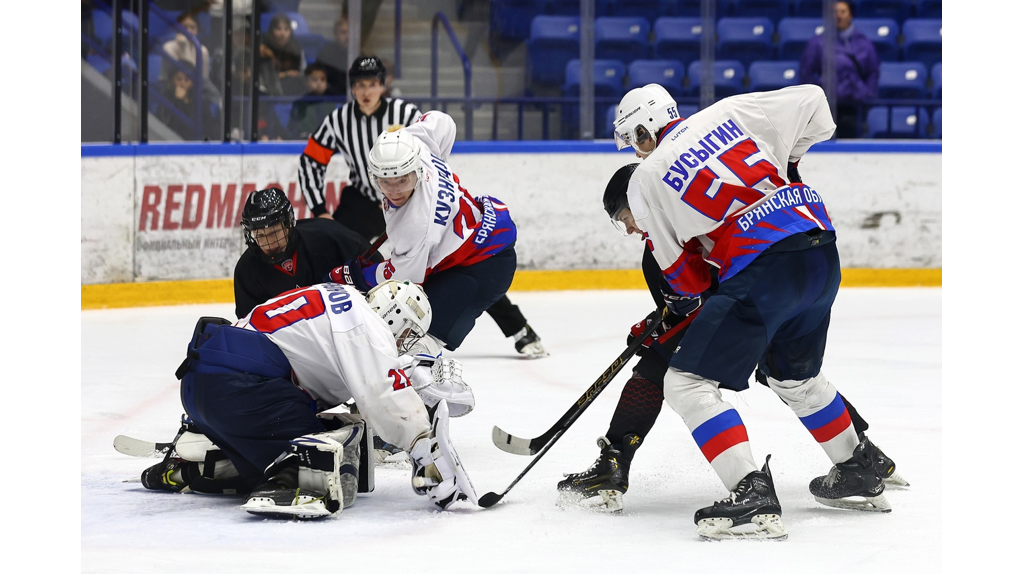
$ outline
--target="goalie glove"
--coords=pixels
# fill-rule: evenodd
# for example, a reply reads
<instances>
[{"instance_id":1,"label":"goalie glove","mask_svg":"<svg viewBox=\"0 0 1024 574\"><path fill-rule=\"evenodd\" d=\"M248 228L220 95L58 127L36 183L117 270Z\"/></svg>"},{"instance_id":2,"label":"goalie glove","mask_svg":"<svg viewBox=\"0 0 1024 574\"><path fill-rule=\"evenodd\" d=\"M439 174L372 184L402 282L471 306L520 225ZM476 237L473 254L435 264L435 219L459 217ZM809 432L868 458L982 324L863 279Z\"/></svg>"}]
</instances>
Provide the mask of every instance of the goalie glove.
<instances>
[{"instance_id":1,"label":"goalie glove","mask_svg":"<svg viewBox=\"0 0 1024 574\"><path fill-rule=\"evenodd\" d=\"M469 385L464 382L462 376L462 365L457 359L439 358L432 362L414 361L412 368L407 370L414 388L428 408L433 408L442 400L447 400L451 417L461 417L472 411L475 406L475 397Z\"/></svg>"},{"instance_id":2,"label":"goalie glove","mask_svg":"<svg viewBox=\"0 0 1024 574\"><path fill-rule=\"evenodd\" d=\"M422 436L415 441L409 452L413 468L412 483L413 490L418 494L428 496L430 501L441 510L447 510L458 500L468 500L474 504L478 504L478 498L472 485L451 442L448 431L449 410L446 400L440 400L432 422L430 436Z\"/></svg>"}]
</instances>

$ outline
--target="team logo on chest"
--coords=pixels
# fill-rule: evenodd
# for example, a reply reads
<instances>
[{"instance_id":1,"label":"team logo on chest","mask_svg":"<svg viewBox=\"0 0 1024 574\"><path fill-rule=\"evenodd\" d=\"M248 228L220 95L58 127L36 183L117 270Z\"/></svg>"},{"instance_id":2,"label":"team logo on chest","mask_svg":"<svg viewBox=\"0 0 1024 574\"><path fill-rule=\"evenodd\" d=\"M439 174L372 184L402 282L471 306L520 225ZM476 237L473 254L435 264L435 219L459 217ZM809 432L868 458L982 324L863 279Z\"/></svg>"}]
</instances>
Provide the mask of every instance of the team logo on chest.
<instances>
[{"instance_id":1,"label":"team logo on chest","mask_svg":"<svg viewBox=\"0 0 1024 574\"><path fill-rule=\"evenodd\" d=\"M295 274L296 262L297 253L293 253L292 257L280 263L275 265L277 269L288 274L292 276Z\"/></svg>"}]
</instances>

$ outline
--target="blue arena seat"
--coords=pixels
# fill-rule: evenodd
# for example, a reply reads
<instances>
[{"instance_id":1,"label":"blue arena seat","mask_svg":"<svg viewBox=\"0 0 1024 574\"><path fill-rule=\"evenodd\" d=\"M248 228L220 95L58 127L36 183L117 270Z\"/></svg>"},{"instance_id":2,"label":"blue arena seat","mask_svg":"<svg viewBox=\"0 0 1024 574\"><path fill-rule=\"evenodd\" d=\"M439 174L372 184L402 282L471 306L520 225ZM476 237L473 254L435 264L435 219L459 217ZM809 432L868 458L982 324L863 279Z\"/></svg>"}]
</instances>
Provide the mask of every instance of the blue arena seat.
<instances>
[{"instance_id":1,"label":"blue arena seat","mask_svg":"<svg viewBox=\"0 0 1024 574\"><path fill-rule=\"evenodd\" d=\"M928 97L927 85L928 69L921 62L881 62L879 70L879 98L919 99Z\"/></svg>"},{"instance_id":2,"label":"blue arena seat","mask_svg":"<svg viewBox=\"0 0 1024 574\"><path fill-rule=\"evenodd\" d=\"M595 59L613 59L628 63L638 59L647 58L650 51L650 44L649 39L651 27L649 22L646 18L637 16L610 16L596 18L594 22L594 37Z\"/></svg>"},{"instance_id":3,"label":"blue arena seat","mask_svg":"<svg viewBox=\"0 0 1024 574\"><path fill-rule=\"evenodd\" d=\"M941 100L942 98L942 62L938 62L932 66L930 76L932 85L931 89L932 97Z\"/></svg>"},{"instance_id":4,"label":"blue arena seat","mask_svg":"<svg viewBox=\"0 0 1024 574\"><path fill-rule=\"evenodd\" d=\"M595 102L595 137L602 138L611 138L611 126L604 124L609 108L613 108L624 93L624 81L626 73L625 65L619 60L595 60L593 70ZM566 82L562 89L562 96L567 97L578 97L580 92L580 78L581 64L579 59L574 59L567 64L565 74ZM569 131L570 138L579 126L579 106L575 104L570 104L563 107L563 124ZM604 98L609 101L599 101Z\"/></svg>"},{"instance_id":5,"label":"blue arena seat","mask_svg":"<svg viewBox=\"0 0 1024 574\"><path fill-rule=\"evenodd\" d=\"M328 42L327 38L316 33L302 34L294 33L295 38L302 48L306 61L307 65L313 63L316 59L319 52Z\"/></svg>"},{"instance_id":6,"label":"blue arena seat","mask_svg":"<svg viewBox=\"0 0 1024 574\"><path fill-rule=\"evenodd\" d=\"M681 17L661 17L654 22L653 59L673 59L678 60L685 65L700 58L700 50L702 30L702 23L701 18Z\"/></svg>"},{"instance_id":7,"label":"blue arena seat","mask_svg":"<svg viewBox=\"0 0 1024 574\"><path fill-rule=\"evenodd\" d=\"M929 67L942 60L942 19L926 19L910 18L905 21L902 30L903 34L902 59L906 61L919 61Z\"/></svg>"},{"instance_id":8,"label":"blue arena seat","mask_svg":"<svg viewBox=\"0 0 1024 574\"><path fill-rule=\"evenodd\" d=\"M490 21L491 31L502 39L517 41L522 41L529 37L532 19L536 16L544 14L546 0L490 0Z\"/></svg>"},{"instance_id":9,"label":"blue arena seat","mask_svg":"<svg viewBox=\"0 0 1024 574\"><path fill-rule=\"evenodd\" d=\"M854 0L854 15L855 13L854 25L856 26L861 18L891 18L901 23L911 16L914 4L913 0Z\"/></svg>"},{"instance_id":10,"label":"blue arena seat","mask_svg":"<svg viewBox=\"0 0 1024 574\"><path fill-rule=\"evenodd\" d=\"M867 112L867 137L882 139L914 139L927 137L929 121L928 113L924 109L913 106L872 106Z\"/></svg>"},{"instance_id":11,"label":"blue arena seat","mask_svg":"<svg viewBox=\"0 0 1024 574\"><path fill-rule=\"evenodd\" d=\"M774 25L770 19L763 17L724 17L718 19L717 28L717 58L721 60L738 60L745 66L756 60L776 57L773 43Z\"/></svg>"},{"instance_id":12,"label":"blue arena seat","mask_svg":"<svg viewBox=\"0 0 1024 574\"><path fill-rule=\"evenodd\" d=\"M713 69L715 92L715 98L719 99L748 91L744 86L746 71L742 63L736 60L718 60L714 62ZM702 62L698 60L690 64L687 71L688 73L690 94L694 96L700 94Z\"/></svg>"},{"instance_id":13,"label":"blue arena seat","mask_svg":"<svg viewBox=\"0 0 1024 574\"><path fill-rule=\"evenodd\" d=\"M618 16L635 16L647 19L649 23L653 23L657 18L664 16L673 14L677 4L676 0L617 0L608 3L609 11L609 15Z\"/></svg>"},{"instance_id":14,"label":"blue arena seat","mask_svg":"<svg viewBox=\"0 0 1024 574\"><path fill-rule=\"evenodd\" d=\"M311 31L305 18L300 12L272 12L262 14L260 19L261 29L266 34L269 29L269 24L272 18L279 13L286 14L291 22L292 26L293 34L309 34Z\"/></svg>"},{"instance_id":15,"label":"blue arena seat","mask_svg":"<svg viewBox=\"0 0 1024 574\"><path fill-rule=\"evenodd\" d=\"M682 63L677 60L635 60L628 66L626 91L652 83L660 84L675 98L686 97L684 82L686 71Z\"/></svg>"},{"instance_id":16,"label":"blue arena seat","mask_svg":"<svg viewBox=\"0 0 1024 574\"><path fill-rule=\"evenodd\" d=\"M820 18L804 17L790 17L779 20L777 28L778 41L777 48L777 57L781 60L800 60L803 54L808 41L817 35L822 34L824 28Z\"/></svg>"},{"instance_id":17,"label":"blue arena seat","mask_svg":"<svg viewBox=\"0 0 1024 574\"><path fill-rule=\"evenodd\" d=\"M566 66L570 60L579 58L580 46L579 34L580 20L578 16L556 16L543 15L533 18L530 35L527 41L528 60L527 58L528 80L532 83L559 86L565 83Z\"/></svg>"},{"instance_id":18,"label":"blue arena seat","mask_svg":"<svg viewBox=\"0 0 1024 574\"><path fill-rule=\"evenodd\" d=\"M933 112L932 119L932 133L934 137L941 139L942 137L942 108L940 107Z\"/></svg>"},{"instance_id":19,"label":"blue arena seat","mask_svg":"<svg viewBox=\"0 0 1024 574\"><path fill-rule=\"evenodd\" d=\"M918 0L914 12L914 17L919 18L930 18L941 19L942 15L942 0Z\"/></svg>"},{"instance_id":20,"label":"blue arena seat","mask_svg":"<svg viewBox=\"0 0 1024 574\"><path fill-rule=\"evenodd\" d=\"M748 69L749 87L750 91L768 91L799 84L799 61L795 60L787 61L753 61Z\"/></svg>"},{"instance_id":21,"label":"blue arena seat","mask_svg":"<svg viewBox=\"0 0 1024 574\"><path fill-rule=\"evenodd\" d=\"M821 0L793 0L791 7L791 14L795 17L809 17L816 18L820 21L823 15L823 4ZM831 7L828 14L833 15Z\"/></svg>"},{"instance_id":22,"label":"blue arena seat","mask_svg":"<svg viewBox=\"0 0 1024 574\"><path fill-rule=\"evenodd\" d=\"M864 33L872 42L878 54L879 61L899 61L899 54L897 41L899 34L899 26L896 20L891 18L863 18L857 17L854 21L854 27Z\"/></svg>"},{"instance_id":23,"label":"blue arena seat","mask_svg":"<svg viewBox=\"0 0 1024 574\"><path fill-rule=\"evenodd\" d=\"M701 17L701 4L702 0L676 0L675 5L671 12L667 15L681 17Z\"/></svg>"},{"instance_id":24,"label":"blue arena seat","mask_svg":"<svg viewBox=\"0 0 1024 574\"><path fill-rule=\"evenodd\" d=\"M775 22L789 15L790 7L790 0L732 0L732 14L736 16L749 17L765 17ZM716 15L724 16L724 13L720 13L716 8Z\"/></svg>"}]
</instances>

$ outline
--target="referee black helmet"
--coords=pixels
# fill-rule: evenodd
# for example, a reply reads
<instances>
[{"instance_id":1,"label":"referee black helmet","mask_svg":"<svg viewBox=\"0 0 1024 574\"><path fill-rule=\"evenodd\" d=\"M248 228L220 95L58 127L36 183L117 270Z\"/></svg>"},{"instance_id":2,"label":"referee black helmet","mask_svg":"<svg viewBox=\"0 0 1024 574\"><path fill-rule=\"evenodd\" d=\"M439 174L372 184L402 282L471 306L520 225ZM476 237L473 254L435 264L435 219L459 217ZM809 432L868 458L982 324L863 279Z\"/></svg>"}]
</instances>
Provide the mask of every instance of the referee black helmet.
<instances>
[{"instance_id":1,"label":"referee black helmet","mask_svg":"<svg viewBox=\"0 0 1024 574\"><path fill-rule=\"evenodd\" d=\"M350 87L355 85L355 82L360 79L377 78L383 86L385 82L386 76L386 70L382 60L376 56L363 56L356 59L353 63L348 73Z\"/></svg>"}]
</instances>

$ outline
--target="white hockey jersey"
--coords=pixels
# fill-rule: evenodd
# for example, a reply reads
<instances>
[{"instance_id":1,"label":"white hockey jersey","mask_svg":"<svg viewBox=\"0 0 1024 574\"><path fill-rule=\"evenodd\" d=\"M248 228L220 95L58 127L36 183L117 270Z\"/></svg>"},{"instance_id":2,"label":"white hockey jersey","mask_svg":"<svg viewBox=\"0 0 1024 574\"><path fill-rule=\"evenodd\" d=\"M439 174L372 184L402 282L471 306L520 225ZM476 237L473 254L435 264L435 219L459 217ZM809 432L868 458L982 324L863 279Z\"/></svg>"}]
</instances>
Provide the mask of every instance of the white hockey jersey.
<instances>
[{"instance_id":1,"label":"white hockey jersey","mask_svg":"<svg viewBox=\"0 0 1024 574\"><path fill-rule=\"evenodd\" d=\"M812 144L829 139L835 128L823 90L816 85L800 85L773 91L744 94L726 98L686 119L670 123L662 133L654 152L638 166L629 183L627 198L637 227L644 231L656 259L670 285L682 295L695 296L711 286L710 273L706 261L717 267L720 282L732 277L768 247L789 235L815 229L834 230L821 198L810 187L787 182L787 163L799 161Z\"/></svg>"},{"instance_id":2,"label":"white hockey jersey","mask_svg":"<svg viewBox=\"0 0 1024 574\"><path fill-rule=\"evenodd\" d=\"M407 203L399 208L384 199L384 214L392 252L388 260L363 269L363 276L371 287L389 279L407 280L421 285L431 274L453 267L470 265L498 253L516 240L517 231L506 206L495 198L487 196L474 197L463 187L447 162L456 137L456 127L453 119L443 112L431 111L422 115L411 125L402 129L411 133L421 142L423 174Z\"/></svg>"},{"instance_id":3,"label":"white hockey jersey","mask_svg":"<svg viewBox=\"0 0 1024 574\"><path fill-rule=\"evenodd\" d=\"M394 337L384 321L371 309L362 295L354 287L333 283L326 283L289 291L258 306L234 326L263 333L284 353L292 367L295 383L316 401L320 410L332 408L354 398L361 414L372 428L386 441L408 450L416 437L430 429L429 420L423 403L400 364Z\"/></svg>"}]
</instances>

